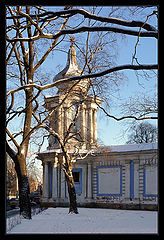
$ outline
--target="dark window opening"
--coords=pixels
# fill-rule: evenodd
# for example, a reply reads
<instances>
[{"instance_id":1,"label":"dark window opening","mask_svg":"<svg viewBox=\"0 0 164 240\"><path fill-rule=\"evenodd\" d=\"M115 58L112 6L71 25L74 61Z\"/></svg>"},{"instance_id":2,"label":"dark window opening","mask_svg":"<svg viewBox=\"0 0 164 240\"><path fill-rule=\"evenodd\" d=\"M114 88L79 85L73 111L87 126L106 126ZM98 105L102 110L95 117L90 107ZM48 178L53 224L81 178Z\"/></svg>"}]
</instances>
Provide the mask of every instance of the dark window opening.
<instances>
[{"instance_id":1,"label":"dark window opening","mask_svg":"<svg viewBox=\"0 0 164 240\"><path fill-rule=\"evenodd\" d=\"M74 182L79 183L80 183L80 172L72 172L73 176Z\"/></svg>"}]
</instances>

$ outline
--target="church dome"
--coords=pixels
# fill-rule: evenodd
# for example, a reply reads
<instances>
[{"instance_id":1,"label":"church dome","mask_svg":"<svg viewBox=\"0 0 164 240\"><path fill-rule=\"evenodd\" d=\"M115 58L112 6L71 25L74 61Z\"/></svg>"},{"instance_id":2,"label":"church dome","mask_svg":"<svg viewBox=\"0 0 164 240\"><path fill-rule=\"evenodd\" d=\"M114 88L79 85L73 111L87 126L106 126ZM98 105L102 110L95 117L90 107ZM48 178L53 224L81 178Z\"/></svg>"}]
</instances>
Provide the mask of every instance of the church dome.
<instances>
[{"instance_id":1,"label":"church dome","mask_svg":"<svg viewBox=\"0 0 164 240\"><path fill-rule=\"evenodd\" d=\"M53 80L54 82L58 80L68 78L73 76L77 76L81 75L82 71L78 65L76 57L76 52L74 48L73 43L71 43L70 50L69 48L67 62L66 67L55 76ZM58 88L58 92L62 92L66 90L74 84L74 83L79 80L71 80L64 83L59 83L55 86ZM81 80L80 83L81 84L75 87L79 88L79 86L84 87L84 84L86 87L86 80ZM87 81L88 83L88 80Z\"/></svg>"},{"instance_id":2,"label":"church dome","mask_svg":"<svg viewBox=\"0 0 164 240\"><path fill-rule=\"evenodd\" d=\"M77 63L76 54L76 52L73 46L73 45L72 43L68 52L68 57L66 67L54 77L54 81L61 79L70 77L71 76L76 76L81 74L81 72L82 72Z\"/></svg>"}]
</instances>

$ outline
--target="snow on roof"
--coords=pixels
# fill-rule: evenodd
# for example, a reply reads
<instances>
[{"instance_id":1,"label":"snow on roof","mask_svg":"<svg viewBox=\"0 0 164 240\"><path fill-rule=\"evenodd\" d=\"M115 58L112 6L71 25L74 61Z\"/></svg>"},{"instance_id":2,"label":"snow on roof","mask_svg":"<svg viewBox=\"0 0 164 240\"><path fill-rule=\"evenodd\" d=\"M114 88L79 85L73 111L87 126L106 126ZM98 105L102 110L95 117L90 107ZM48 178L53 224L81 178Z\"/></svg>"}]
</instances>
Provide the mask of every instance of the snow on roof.
<instances>
[{"instance_id":1,"label":"snow on roof","mask_svg":"<svg viewBox=\"0 0 164 240\"><path fill-rule=\"evenodd\" d=\"M95 150L95 152L99 152L103 151L110 152L122 152L135 151L139 151L148 150L157 149L157 142L155 143L150 143L134 144L118 145L108 146L100 147Z\"/></svg>"},{"instance_id":2,"label":"snow on roof","mask_svg":"<svg viewBox=\"0 0 164 240\"><path fill-rule=\"evenodd\" d=\"M157 142L155 143L151 143L135 144L120 145L106 146L101 146L93 150L93 153L110 152L121 152L138 151L151 150L156 149L158 148L157 143ZM40 153L42 154L55 153L62 153L62 150L60 149L49 149L51 150L46 150L42 152ZM87 150L80 150L79 153L86 153L89 151ZM69 153L73 153L70 149L68 152Z\"/></svg>"},{"instance_id":3,"label":"snow on roof","mask_svg":"<svg viewBox=\"0 0 164 240\"><path fill-rule=\"evenodd\" d=\"M61 149L48 149L50 150L46 150L39 153L37 154L41 154L54 153L61 153L62 152Z\"/></svg>"}]
</instances>

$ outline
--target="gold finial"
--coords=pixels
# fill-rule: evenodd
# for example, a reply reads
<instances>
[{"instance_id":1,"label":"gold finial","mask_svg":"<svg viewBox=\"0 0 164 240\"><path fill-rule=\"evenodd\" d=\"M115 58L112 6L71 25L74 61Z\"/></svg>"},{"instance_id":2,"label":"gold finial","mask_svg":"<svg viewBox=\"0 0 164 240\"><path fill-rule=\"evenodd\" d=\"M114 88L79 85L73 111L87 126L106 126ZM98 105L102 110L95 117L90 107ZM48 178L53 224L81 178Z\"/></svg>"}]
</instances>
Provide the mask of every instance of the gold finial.
<instances>
[{"instance_id":1,"label":"gold finial","mask_svg":"<svg viewBox=\"0 0 164 240\"><path fill-rule=\"evenodd\" d=\"M75 37L71 37L70 35L71 45L72 48L74 41L75 43Z\"/></svg>"}]
</instances>

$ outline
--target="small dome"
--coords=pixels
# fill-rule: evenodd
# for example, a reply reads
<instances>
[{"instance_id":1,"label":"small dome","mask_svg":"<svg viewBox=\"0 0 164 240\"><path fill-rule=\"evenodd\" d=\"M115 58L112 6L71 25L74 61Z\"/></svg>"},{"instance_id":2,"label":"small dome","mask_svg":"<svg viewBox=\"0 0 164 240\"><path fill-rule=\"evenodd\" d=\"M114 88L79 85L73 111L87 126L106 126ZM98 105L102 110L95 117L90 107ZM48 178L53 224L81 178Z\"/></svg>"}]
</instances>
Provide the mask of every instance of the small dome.
<instances>
[{"instance_id":1,"label":"small dome","mask_svg":"<svg viewBox=\"0 0 164 240\"><path fill-rule=\"evenodd\" d=\"M68 52L68 57L66 67L55 76L53 80L54 82L60 79L68 78L68 77L81 75L81 71L82 72L77 63L76 54L76 52L73 45L72 43ZM61 88L61 86L59 85L56 86L59 88Z\"/></svg>"},{"instance_id":2,"label":"small dome","mask_svg":"<svg viewBox=\"0 0 164 240\"><path fill-rule=\"evenodd\" d=\"M73 44L72 44L68 52L68 57L66 67L54 77L54 83L57 80L65 78L72 76L76 76L81 74L81 72L82 72L77 63L76 54L76 52L73 46Z\"/></svg>"},{"instance_id":3,"label":"small dome","mask_svg":"<svg viewBox=\"0 0 164 240\"><path fill-rule=\"evenodd\" d=\"M69 48L67 62L66 67L55 76L53 80L54 82L58 80L81 75L82 71L79 67L77 63L76 54L76 52L74 48L73 43L71 43L70 50ZM58 93L61 92L61 93L67 91L72 85L73 84L77 82L79 80L71 80L64 83L59 83L55 86L58 88ZM83 79L78 83L74 89L85 91L86 91L89 82L88 79Z\"/></svg>"}]
</instances>

